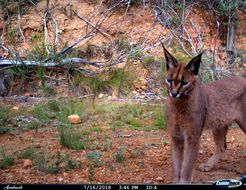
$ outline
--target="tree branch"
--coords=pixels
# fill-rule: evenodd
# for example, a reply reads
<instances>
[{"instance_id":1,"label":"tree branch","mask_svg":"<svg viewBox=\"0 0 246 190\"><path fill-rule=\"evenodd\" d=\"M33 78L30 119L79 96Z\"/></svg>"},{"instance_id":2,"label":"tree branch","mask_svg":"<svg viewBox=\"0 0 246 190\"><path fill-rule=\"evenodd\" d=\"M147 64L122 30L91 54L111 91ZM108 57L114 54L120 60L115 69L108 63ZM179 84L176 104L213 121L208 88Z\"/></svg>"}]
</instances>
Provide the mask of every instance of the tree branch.
<instances>
[{"instance_id":1,"label":"tree branch","mask_svg":"<svg viewBox=\"0 0 246 190\"><path fill-rule=\"evenodd\" d=\"M85 18L79 15L78 14L78 13L73 10L73 13L79 18L94 28L104 36L111 40L111 39L110 35L101 30L98 26L95 25Z\"/></svg>"},{"instance_id":2,"label":"tree branch","mask_svg":"<svg viewBox=\"0 0 246 190\"><path fill-rule=\"evenodd\" d=\"M27 61L18 60L0 59L0 66L8 66L13 65L18 66L23 65L28 66L32 66L49 67L54 67L61 66L67 64L84 64L93 66L99 68L103 67L97 63L99 62L91 62L85 59L79 58L65 58L67 59L62 59L59 63L53 62L44 63L44 62L31 61L27 60Z\"/></svg>"}]
</instances>

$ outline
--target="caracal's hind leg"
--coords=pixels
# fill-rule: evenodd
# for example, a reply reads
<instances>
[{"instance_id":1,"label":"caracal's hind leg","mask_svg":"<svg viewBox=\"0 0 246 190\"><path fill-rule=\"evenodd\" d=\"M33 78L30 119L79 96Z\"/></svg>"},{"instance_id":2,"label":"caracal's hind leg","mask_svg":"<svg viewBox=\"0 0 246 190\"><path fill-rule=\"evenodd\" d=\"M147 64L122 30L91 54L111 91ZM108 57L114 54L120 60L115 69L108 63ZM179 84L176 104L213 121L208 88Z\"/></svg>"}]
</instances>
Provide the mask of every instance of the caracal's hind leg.
<instances>
[{"instance_id":1,"label":"caracal's hind leg","mask_svg":"<svg viewBox=\"0 0 246 190\"><path fill-rule=\"evenodd\" d=\"M210 157L208 161L200 165L199 167L201 171L211 171L218 162L220 159L223 153L226 149L226 135L228 130L228 126L227 126L223 128L217 128L213 129L213 136L215 144L215 153Z\"/></svg>"},{"instance_id":2,"label":"caracal's hind leg","mask_svg":"<svg viewBox=\"0 0 246 190\"><path fill-rule=\"evenodd\" d=\"M245 107L245 111L244 109L241 115L238 119L235 120L236 122L239 126L244 132L246 135L246 105Z\"/></svg>"}]
</instances>

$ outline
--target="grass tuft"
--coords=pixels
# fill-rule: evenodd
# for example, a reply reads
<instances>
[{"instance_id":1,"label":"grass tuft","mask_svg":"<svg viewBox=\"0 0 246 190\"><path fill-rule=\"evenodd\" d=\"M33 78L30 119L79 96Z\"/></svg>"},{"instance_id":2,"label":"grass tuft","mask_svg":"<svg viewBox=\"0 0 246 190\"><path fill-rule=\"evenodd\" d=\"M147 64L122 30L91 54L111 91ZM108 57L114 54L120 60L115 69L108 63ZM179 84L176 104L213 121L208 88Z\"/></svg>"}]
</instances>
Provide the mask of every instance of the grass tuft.
<instances>
[{"instance_id":1,"label":"grass tuft","mask_svg":"<svg viewBox=\"0 0 246 190\"><path fill-rule=\"evenodd\" d=\"M59 131L59 137L60 145L67 148L77 150L85 149L85 145L83 141L81 141L81 137L77 132L70 128L66 127L62 127Z\"/></svg>"},{"instance_id":2,"label":"grass tuft","mask_svg":"<svg viewBox=\"0 0 246 190\"><path fill-rule=\"evenodd\" d=\"M37 169L42 172L48 173L55 174L59 172L59 168L62 161L61 155L60 151L57 151L54 155L50 156L53 157L53 161L49 161L49 156L46 151L41 151L36 154L35 155L34 162L35 160L34 164L36 168Z\"/></svg>"},{"instance_id":3,"label":"grass tuft","mask_svg":"<svg viewBox=\"0 0 246 190\"><path fill-rule=\"evenodd\" d=\"M35 156L35 150L32 148L29 147L27 148L23 151L24 150L19 151L17 155L18 159L33 159Z\"/></svg>"},{"instance_id":4,"label":"grass tuft","mask_svg":"<svg viewBox=\"0 0 246 190\"><path fill-rule=\"evenodd\" d=\"M14 157L10 155L6 155L6 151L5 147L2 147L1 152L0 167L0 169L5 169L13 165L14 163Z\"/></svg>"},{"instance_id":5,"label":"grass tuft","mask_svg":"<svg viewBox=\"0 0 246 190\"><path fill-rule=\"evenodd\" d=\"M124 156L125 152L125 149L127 149L123 146L121 146L119 150L115 153L114 157L115 161L120 163L124 162L125 158Z\"/></svg>"}]
</instances>

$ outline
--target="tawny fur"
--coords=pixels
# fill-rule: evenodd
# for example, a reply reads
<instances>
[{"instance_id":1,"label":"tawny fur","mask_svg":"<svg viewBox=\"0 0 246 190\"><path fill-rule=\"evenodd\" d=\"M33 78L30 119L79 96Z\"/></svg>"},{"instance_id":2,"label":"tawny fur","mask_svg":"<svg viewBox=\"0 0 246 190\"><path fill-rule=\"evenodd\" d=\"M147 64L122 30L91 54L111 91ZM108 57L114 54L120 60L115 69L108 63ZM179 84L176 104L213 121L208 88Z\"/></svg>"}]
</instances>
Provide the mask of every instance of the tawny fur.
<instances>
[{"instance_id":1,"label":"tawny fur","mask_svg":"<svg viewBox=\"0 0 246 190\"><path fill-rule=\"evenodd\" d=\"M192 179L192 172L197 155L198 157L199 143L203 129L210 129L212 130L216 147L214 155L205 163L199 166L202 171L208 171L212 170L219 160L226 147L226 135L228 128L228 126L235 121L246 134L246 79L242 77L229 77L222 80L215 81L205 85L201 85L196 78L199 67L199 59L195 58L190 62L188 67L184 64L177 62L164 47L165 56L167 61L167 70L166 79L169 80L172 78L172 82L167 84L168 93L170 96L166 102L166 117L168 129L171 135L172 143L173 175L173 183L190 183ZM190 82L187 88L183 88L181 82L183 80ZM194 63L198 68L194 68Z\"/></svg>"}]
</instances>

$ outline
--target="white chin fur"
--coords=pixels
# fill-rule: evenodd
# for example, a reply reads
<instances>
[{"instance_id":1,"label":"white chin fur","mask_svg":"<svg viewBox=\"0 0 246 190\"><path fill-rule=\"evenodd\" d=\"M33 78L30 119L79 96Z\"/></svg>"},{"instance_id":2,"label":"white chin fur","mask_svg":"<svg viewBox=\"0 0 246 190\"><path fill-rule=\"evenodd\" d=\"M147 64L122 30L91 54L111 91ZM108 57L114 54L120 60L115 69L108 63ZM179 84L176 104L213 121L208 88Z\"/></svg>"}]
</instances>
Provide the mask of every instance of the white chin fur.
<instances>
[{"instance_id":1,"label":"white chin fur","mask_svg":"<svg viewBox=\"0 0 246 190\"><path fill-rule=\"evenodd\" d=\"M180 98L180 94L179 94L175 97L173 98ZM172 93L170 91L169 96L172 97L173 97Z\"/></svg>"}]
</instances>

